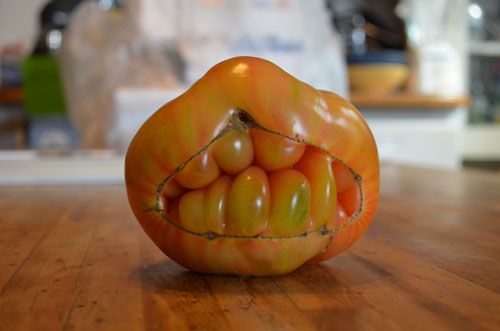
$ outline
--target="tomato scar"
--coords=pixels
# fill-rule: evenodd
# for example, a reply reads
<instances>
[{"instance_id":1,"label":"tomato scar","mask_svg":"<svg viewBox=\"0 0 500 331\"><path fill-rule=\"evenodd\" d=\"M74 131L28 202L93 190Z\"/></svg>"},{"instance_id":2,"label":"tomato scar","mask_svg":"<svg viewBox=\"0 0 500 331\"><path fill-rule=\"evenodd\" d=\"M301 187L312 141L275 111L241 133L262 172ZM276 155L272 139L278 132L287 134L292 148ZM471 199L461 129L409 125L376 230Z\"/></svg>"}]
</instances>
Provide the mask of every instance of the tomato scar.
<instances>
[{"instance_id":1,"label":"tomato scar","mask_svg":"<svg viewBox=\"0 0 500 331\"><path fill-rule=\"evenodd\" d=\"M362 212L363 202L362 179L357 173L341 160L331 154L322 147L299 138L298 133L291 137L264 127L259 124L244 110L236 109L232 113L228 123L211 141L181 164L157 186L156 207L147 210L160 213L162 219L177 228L187 233L211 240L219 238L252 239L267 239L278 240L305 237L312 233L316 232L324 236L329 235L330 239L324 250L328 249L333 240L333 234L344 229L357 219ZM183 227L179 219L179 212L171 208L178 208L178 200L182 194L190 189L179 187L179 183L175 182L174 175L183 170L193 160L204 153L220 139L233 130L248 132L250 129L263 131L281 137L290 141L314 147L327 155L333 160L332 167L337 187L336 204L345 214L347 220L339 223L330 221L314 229L308 229L295 234L280 235L276 234L269 235L262 231L255 233L226 233L227 228L225 223L221 226L221 230L214 231L210 229L201 232ZM335 215L338 219L338 210Z\"/></svg>"}]
</instances>

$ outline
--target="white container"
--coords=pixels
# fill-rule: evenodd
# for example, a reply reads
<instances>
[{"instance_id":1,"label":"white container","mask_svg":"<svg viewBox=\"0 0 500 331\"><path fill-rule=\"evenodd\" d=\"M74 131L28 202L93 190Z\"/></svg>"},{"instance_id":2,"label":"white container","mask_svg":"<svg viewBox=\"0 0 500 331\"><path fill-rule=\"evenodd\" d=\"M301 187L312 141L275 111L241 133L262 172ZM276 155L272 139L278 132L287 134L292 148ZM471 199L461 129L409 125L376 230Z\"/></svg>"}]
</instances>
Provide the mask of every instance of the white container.
<instances>
[{"instance_id":1,"label":"white container","mask_svg":"<svg viewBox=\"0 0 500 331\"><path fill-rule=\"evenodd\" d=\"M437 95L447 97L458 97L464 94L463 73L463 68L459 54L455 47L446 42L425 44L420 47L417 52L419 82L418 86L419 92L425 95Z\"/></svg>"},{"instance_id":2,"label":"white container","mask_svg":"<svg viewBox=\"0 0 500 331\"><path fill-rule=\"evenodd\" d=\"M184 92L186 88L166 89L130 88L121 88L114 93L113 100L113 113L114 119L108 138L109 146L114 149L125 152L133 137L145 121L162 106Z\"/></svg>"}]
</instances>

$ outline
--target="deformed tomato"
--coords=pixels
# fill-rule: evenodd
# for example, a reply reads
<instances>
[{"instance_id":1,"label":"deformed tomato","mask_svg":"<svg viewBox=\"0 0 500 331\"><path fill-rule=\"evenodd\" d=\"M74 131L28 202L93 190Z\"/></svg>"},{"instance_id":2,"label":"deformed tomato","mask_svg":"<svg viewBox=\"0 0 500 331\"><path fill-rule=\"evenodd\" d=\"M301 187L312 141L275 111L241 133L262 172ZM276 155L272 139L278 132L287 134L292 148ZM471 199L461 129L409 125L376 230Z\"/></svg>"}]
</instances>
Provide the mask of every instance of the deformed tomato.
<instances>
[{"instance_id":1,"label":"deformed tomato","mask_svg":"<svg viewBox=\"0 0 500 331\"><path fill-rule=\"evenodd\" d=\"M161 250L175 261L192 270L209 273L259 275L272 275L286 273L307 262L319 262L338 254L353 244L366 229L374 215L379 193L379 165L376 145L367 124L352 105L335 94L315 89L299 81L268 61L250 57L238 57L219 63L182 95L163 106L145 122L132 141L126 155L125 176L128 196L133 212L145 231Z\"/></svg>"}]
</instances>

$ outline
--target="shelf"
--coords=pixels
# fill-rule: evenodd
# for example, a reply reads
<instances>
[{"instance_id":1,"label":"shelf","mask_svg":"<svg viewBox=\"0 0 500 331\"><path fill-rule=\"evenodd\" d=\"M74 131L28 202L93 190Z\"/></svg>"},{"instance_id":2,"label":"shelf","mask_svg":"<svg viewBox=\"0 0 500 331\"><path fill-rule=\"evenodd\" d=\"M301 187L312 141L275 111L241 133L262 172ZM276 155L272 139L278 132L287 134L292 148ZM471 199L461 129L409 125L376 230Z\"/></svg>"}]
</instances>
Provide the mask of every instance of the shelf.
<instances>
[{"instance_id":1,"label":"shelf","mask_svg":"<svg viewBox=\"0 0 500 331\"><path fill-rule=\"evenodd\" d=\"M500 42L498 41L471 41L469 45L469 51L471 55L481 56L500 57Z\"/></svg>"},{"instance_id":2,"label":"shelf","mask_svg":"<svg viewBox=\"0 0 500 331\"><path fill-rule=\"evenodd\" d=\"M0 87L0 102L12 104L21 104L23 101L23 91L20 89L1 89Z\"/></svg>"},{"instance_id":3,"label":"shelf","mask_svg":"<svg viewBox=\"0 0 500 331\"><path fill-rule=\"evenodd\" d=\"M359 108L390 108L423 109L452 108L463 106L468 106L470 97L465 95L460 97L448 98L437 96L427 96L408 93L404 93L387 95L375 95L351 93L350 102L355 106Z\"/></svg>"}]
</instances>

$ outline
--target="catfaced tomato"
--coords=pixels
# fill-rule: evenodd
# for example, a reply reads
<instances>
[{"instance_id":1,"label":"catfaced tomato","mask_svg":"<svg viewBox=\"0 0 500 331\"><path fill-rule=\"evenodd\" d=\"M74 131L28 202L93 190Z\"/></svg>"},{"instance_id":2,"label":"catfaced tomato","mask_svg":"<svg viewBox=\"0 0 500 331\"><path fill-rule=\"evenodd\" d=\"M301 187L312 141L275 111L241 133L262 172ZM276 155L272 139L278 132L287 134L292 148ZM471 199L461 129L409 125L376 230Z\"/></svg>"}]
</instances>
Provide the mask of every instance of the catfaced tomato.
<instances>
[{"instance_id":1,"label":"catfaced tomato","mask_svg":"<svg viewBox=\"0 0 500 331\"><path fill-rule=\"evenodd\" d=\"M221 62L211 69L185 93L162 107L143 124L131 143L126 156L125 169L126 187L131 208L145 231L161 250L175 261L192 270L209 273L263 275L285 274L307 262L317 262L330 258L351 246L366 229L374 215L379 193L379 166L376 145L367 124L352 105L335 94L315 89L299 81L268 61L249 57L238 57Z\"/></svg>"}]
</instances>

